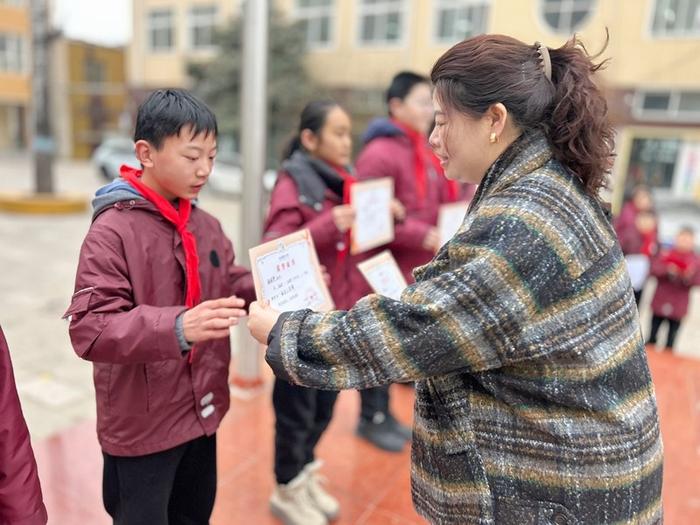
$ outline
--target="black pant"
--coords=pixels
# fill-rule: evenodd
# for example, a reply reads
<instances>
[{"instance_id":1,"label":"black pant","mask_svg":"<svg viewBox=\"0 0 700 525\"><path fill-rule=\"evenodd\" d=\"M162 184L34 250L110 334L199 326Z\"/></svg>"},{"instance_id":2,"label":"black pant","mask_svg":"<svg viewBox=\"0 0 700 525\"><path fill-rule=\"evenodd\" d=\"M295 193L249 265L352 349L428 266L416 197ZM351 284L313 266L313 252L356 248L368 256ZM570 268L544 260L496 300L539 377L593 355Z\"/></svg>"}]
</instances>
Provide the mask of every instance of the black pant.
<instances>
[{"instance_id":1,"label":"black pant","mask_svg":"<svg viewBox=\"0 0 700 525\"><path fill-rule=\"evenodd\" d=\"M368 389L360 390L361 402L361 410L360 417L365 420L371 421L376 413L389 414L389 385L385 385Z\"/></svg>"},{"instance_id":2,"label":"black pant","mask_svg":"<svg viewBox=\"0 0 700 525\"><path fill-rule=\"evenodd\" d=\"M214 503L216 491L216 436L205 436L168 450L143 456L131 457L117 457L104 453L103 496L105 508L112 518L114 525L208 525Z\"/></svg>"},{"instance_id":3,"label":"black pant","mask_svg":"<svg viewBox=\"0 0 700 525\"><path fill-rule=\"evenodd\" d=\"M661 325L664 321L668 321L668 332L666 344L665 346L669 348L673 348L676 336L682 321L654 315L652 318L651 333L648 342L652 344L656 344L658 331Z\"/></svg>"},{"instance_id":4,"label":"black pant","mask_svg":"<svg viewBox=\"0 0 700 525\"><path fill-rule=\"evenodd\" d=\"M275 428L275 474L277 483L286 484L296 477L306 465L314 461L314 449L331 420L334 405L339 392L318 390L291 384L276 378L273 393L273 404L276 419Z\"/></svg>"},{"instance_id":5,"label":"black pant","mask_svg":"<svg viewBox=\"0 0 700 525\"><path fill-rule=\"evenodd\" d=\"M636 305L639 306L640 304L643 291L644 290L634 290L634 294Z\"/></svg>"}]
</instances>

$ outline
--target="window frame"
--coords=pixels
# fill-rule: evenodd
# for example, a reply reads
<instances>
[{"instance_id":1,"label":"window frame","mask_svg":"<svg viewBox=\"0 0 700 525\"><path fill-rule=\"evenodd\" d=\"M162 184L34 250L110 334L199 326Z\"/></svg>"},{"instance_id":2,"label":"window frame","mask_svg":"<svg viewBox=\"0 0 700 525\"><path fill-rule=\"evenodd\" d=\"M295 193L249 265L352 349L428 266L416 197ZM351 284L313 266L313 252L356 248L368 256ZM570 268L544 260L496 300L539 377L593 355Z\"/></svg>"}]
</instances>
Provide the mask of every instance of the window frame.
<instances>
[{"instance_id":1,"label":"window frame","mask_svg":"<svg viewBox=\"0 0 700 525\"><path fill-rule=\"evenodd\" d=\"M147 48L150 53L164 54L176 52L177 47L177 22L174 9L170 7L156 7L146 12L146 40ZM170 44L167 48L152 45L154 44L152 37L154 31L161 31L167 28L170 32ZM152 16L157 13L160 14L167 14L170 20L170 25L166 27L162 22L156 27L154 26Z\"/></svg>"},{"instance_id":2,"label":"window frame","mask_svg":"<svg viewBox=\"0 0 700 525\"><path fill-rule=\"evenodd\" d=\"M305 20L308 24L312 19L317 22L326 16L329 20L328 27L328 33L329 37L327 42L309 40L308 35L308 31L305 36L307 49L313 51L334 49L337 44L336 38L337 32L337 18L336 14L337 0L328 0L329 4L321 6L309 6L303 7L299 5L300 0L294 0L292 15L293 19L298 22Z\"/></svg>"},{"instance_id":3,"label":"window frame","mask_svg":"<svg viewBox=\"0 0 700 525\"><path fill-rule=\"evenodd\" d=\"M379 0L386 3L397 3L400 16L399 33L399 37L395 40L389 40L385 39L368 41L363 39L363 20L365 16L370 15L381 16L395 12L382 5L368 5L362 0L357 4L356 29L356 43L359 48L386 48L393 49L407 46L410 16L410 3L405 0Z\"/></svg>"},{"instance_id":4,"label":"window frame","mask_svg":"<svg viewBox=\"0 0 700 525\"><path fill-rule=\"evenodd\" d=\"M563 12L562 6L570 6L568 9L570 27L567 31L563 31L560 26L555 29L547 20L546 13L549 13L547 2L550 0L539 0L538 11L541 22L546 30L552 34L569 36L580 30L590 21L597 6L597 0L552 0L560 2L559 14ZM575 10L577 2L589 2L589 8L583 18L575 27L571 26L572 21L571 16Z\"/></svg>"},{"instance_id":5,"label":"window frame","mask_svg":"<svg viewBox=\"0 0 700 525\"><path fill-rule=\"evenodd\" d=\"M431 37L434 44L442 46L453 44L469 37L467 36L461 36L441 37L439 33L440 17L442 11L446 9L460 9L466 7L481 7L486 8L485 14L483 20L483 26L480 31L475 33L471 36L487 33L489 29L491 12L493 0L436 0L435 4L432 9L432 15L433 19Z\"/></svg>"}]
</instances>

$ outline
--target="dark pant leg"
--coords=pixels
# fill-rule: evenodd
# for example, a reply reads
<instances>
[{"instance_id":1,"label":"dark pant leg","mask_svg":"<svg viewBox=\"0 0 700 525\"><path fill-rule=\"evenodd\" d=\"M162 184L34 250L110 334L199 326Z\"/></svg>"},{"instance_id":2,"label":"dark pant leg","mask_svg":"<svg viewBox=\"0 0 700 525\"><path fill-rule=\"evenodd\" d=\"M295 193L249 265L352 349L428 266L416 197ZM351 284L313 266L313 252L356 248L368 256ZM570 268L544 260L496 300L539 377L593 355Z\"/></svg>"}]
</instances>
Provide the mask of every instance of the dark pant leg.
<instances>
[{"instance_id":1,"label":"dark pant leg","mask_svg":"<svg viewBox=\"0 0 700 525\"><path fill-rule=\"evenodd\" d=\"M316 412L316 390L291 384L276 378L273 393L273 405L276 419L275 426L275 474L277 483L286 484L297 476L302 470L306 463L305 449L314 424Z\"/></svg>"},{"instance_id":2,"label":"dark pant leg","mask_svg":"<svg viewBox=\"0 0 700 525\"><path fill-rule=\"evenodd\" d=\"M668 319L668 333L666 347L673 348L677 334L681 324L681 320Z\"/></svg>"},{"instance_id":3,"label":"dark pant leg","mask_svg":"<svg viewBox=\"0 0 700 525\"><path fill-rule=\"evenodd\" d=\"M389 385L382 386L366 389L360 391L361 401L361 409L360 418L371 421L376 413L388 414L389 410Z\"/></svg>"},{"instance_id":4,"label":"dark pant leg","mask_svg":"<svg viewBox=\"0 0 700 525\"><path fill-rule=\"evenodd\" d=\"M172 449L148 455L135 457L119 457L103 453L104 460L103 481L103 499L105 508L112 518L115 525L169 525L168 507L173 484L178 466L187 445L182 445Z\"/></svg>"},{"instance_id":5,"label":"dark pant leg","mask_svg":"<svg viewBox=\"0 0 700 525\"><path fill-rule=\"evenodd\" d=\"M640 303L643 290L634 290L634 295L637 306L639 306Z\"/></svg>"},{"instance_id":6,"label":"dark pant leg","mask_svg":"<svg viewBox=\"0 0 700 525\"><path fill-rule=\"evenodd\" d=\"M332 391L316 390L316 411L314 421L305 446L305 456L304 465L308 464L314 461L314 450L324 432L327 428L332 418L334 406L338 395L338 391Z\"/></svg>"},{"instance_id":7,"label":"dark pant leg","mask_svg":"<svg viewBox=\"0 0 700 525\"><path fill-rule=\"evenodd\" d=\"M659 316L653 315L652 319L650 336L647 343L656 344L657 340L658 331L664 319Z\"/></svg>"},{"instance_id":8,"label":"dark pant leg","mask_svg":"<svg viewBox=\"0 0 700 525\"><path fill-rule=\"evenodd\" d=\"M169 525L208 525L213 508L216 494L217 478L216 453L216 435L212 436L204 436L189 442L177 470L173 485L169 508Z\"/></svg>"}]
</instances>

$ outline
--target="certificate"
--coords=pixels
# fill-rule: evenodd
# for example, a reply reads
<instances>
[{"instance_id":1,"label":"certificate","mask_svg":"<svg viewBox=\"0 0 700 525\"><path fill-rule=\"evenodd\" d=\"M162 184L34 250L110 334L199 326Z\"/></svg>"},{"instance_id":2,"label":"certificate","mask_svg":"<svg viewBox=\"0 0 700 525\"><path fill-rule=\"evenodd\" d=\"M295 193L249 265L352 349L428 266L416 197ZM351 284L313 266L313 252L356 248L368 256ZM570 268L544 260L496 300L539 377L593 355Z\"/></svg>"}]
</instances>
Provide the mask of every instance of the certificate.
<instances>
[{"instance_id":1,"label":"certificate","mask_svg":"<svg viewBox=\"0 0 700 525\"><path fill-rule=\"evenodd\" d=\"M272 308L280 312L300 310L308 308L317 311L327 311L334 308L333 301L325 284L312 237L307 228L252 248L249 252L257 299L268 302Z\"/></svg>"},{"instance_id":2,"label":"certificate","mask_svg":"<svg viewBox=\"0 0 700 525\"><path fill-rule=\"evenodd\" d=\"M464 220L469 204L468 202L456 202L442 205L439 210L438 227L441 245L445 244L456 234Z\"/></svg>"},{"instance_id":3,"label":"certificate","mask_svg":"<svg viewBox=\"0 0 700 525\"><path fill-rule=\"evenodd\" d=\"M368 282L375 293L397 300L399 300L403 291L407 285L403 275L395 259L388 249L375 256L362 262L357 264L357 267Z\"/></svg>"},{"instance_id":4,"label":"certificate","mask_svg":"<svg viewBox=\"0 0 700 525\"><path fill-rule=\"evenodd\" d=\"M650 262L647 256L640 254L625 255L625 259L633 290L639 291L643 289L650 272Z\"/></svg>"},{"instance_id":5,"label":"certificate","mask_svg":"<svg viewBox=\"0 0 700 525\"><path fill-rule=\"evenodd\" d=\"M393 241L394 237L394 222L391 210L391 203L394 197L394 184L392 178L382 178L369 181L355 183L351 187L351 194L350 201L355 213L355 219L351 231L351 254L357 254Z\"/></svg>"}]
</instances>

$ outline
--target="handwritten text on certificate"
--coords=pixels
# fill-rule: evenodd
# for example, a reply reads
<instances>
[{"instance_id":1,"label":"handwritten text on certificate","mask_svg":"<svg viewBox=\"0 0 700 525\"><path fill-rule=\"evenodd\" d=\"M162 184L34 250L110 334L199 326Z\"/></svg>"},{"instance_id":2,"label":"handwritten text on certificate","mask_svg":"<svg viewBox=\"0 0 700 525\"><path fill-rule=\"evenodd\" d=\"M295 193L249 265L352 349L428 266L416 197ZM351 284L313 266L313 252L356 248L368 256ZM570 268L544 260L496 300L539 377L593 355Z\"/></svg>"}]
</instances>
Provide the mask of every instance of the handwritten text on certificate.
<instances>
[{"instance_id":1,"label":"handwritten text on certificate","mask_svg":"<svg viewBox=\"0 0 700 525\"><path fill-rule=\"evenodd\" d=\"M264 299L268 301L273 309L280 311L289 311L305 309L319 310L327 300L317 277L317 272L313 264L310 244L306 240L302 239L287 245L280 243L279 248L259 257L255 262L259 277Z\"/></svg>"}]
</instances>

